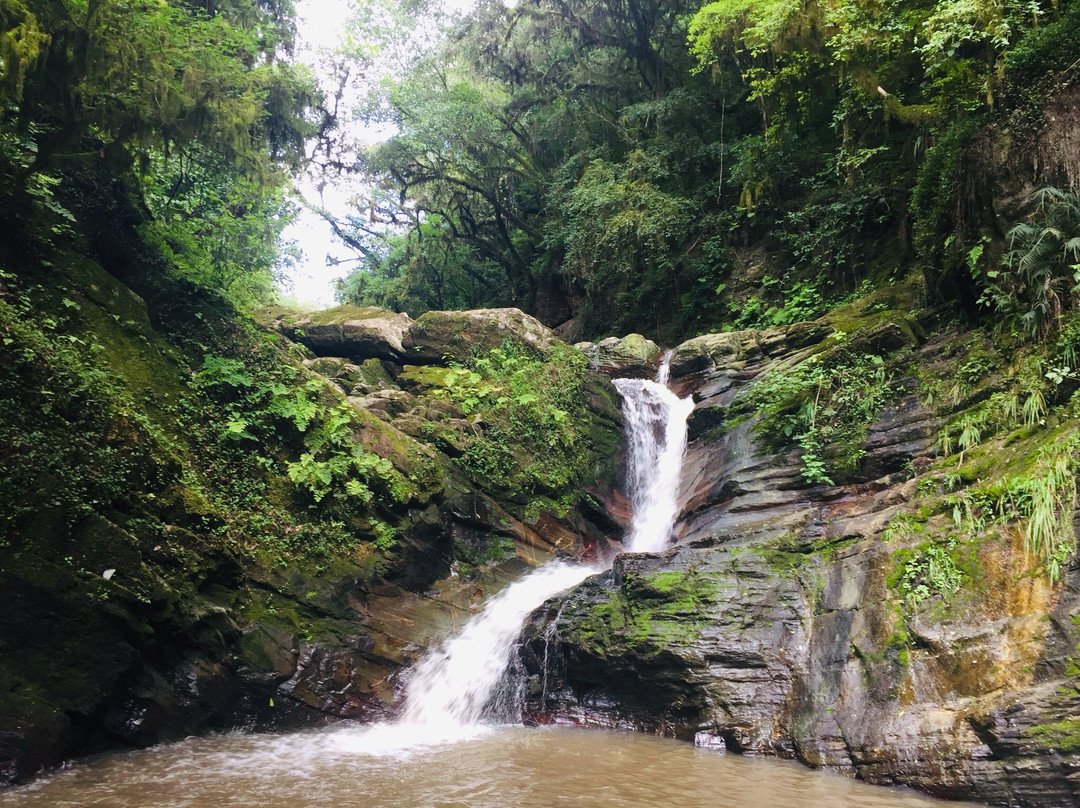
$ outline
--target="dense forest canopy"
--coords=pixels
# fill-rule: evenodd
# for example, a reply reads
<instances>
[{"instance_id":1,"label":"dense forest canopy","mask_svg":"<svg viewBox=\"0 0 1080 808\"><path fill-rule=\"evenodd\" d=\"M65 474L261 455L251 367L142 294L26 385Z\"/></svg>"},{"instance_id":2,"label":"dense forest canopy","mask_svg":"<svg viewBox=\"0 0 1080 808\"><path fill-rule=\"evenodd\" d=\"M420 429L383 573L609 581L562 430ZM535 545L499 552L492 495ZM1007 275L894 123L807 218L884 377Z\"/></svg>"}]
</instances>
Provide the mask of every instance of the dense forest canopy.
<instances>
[{"instance_id":1,"label":"dense forest canopy","mask_svg":"<svg viewBox=\"0 0 1080 808\"><path fill-rule=\"evenodd\" d=\"M365 154L365 167L378 181L389 207L358 211L354 233L369 247L362 266L340 285L342 298L411 311L435 307L519 305L555 325L576 316L574 334L593 335L643 329L672 341L707 328L779 324L815 316L834 301L869 284L921 268L932 300L1007 315L1021 331L1044 335L1070 300L1076 251L1076 159L1062 149L1014 167L1020 196L1013 224L1035 215L1016 231L998 223L988 182L1000 132L1035 145L1044 127L1042 108L1075 74L1076 5L963 2L721 2L540 0L508 8L500 2L481 3L412 74L388 86L383 103L392 109L399 134ZM408 222L388 231L370 222ZM1032 198L1035 186L1055 189Z\"/></svg>"},{"instance_id":2,"label":"dense forest canopy","mask_svg":"<svg viewBox=\"0 0 1080 808\"><path fill-rule=\"evenodd\" d=\"M318 96L313 78L290 58L295 29L291 2L166 2L159 0L5 0L0 5L0 169L3 178L5 214L19 217L33 200L64 217L60 184L75 171L103 168L117 178L136 180L155 221L147 233L193 280L225 293L240 303L252 303L273 293L273 272L279 261L279 235L289 212L284 193L290 174L302 165L307 140L316 134Z\"/></svg>"},{"instance_id":3,"label":"dense forest canopy","mask_svg":"<svg viewBox=\"0 0 1080 808\"><path fill-rule=\"evenodd\" d=\"M288 180L313 164L327 172L322 181L362 175L370 191L334 228L359 256L358 266L338 284L339 299L418 314L431 309L518 305L573 338L639 330L670 342L709 329L781 324L818 316L832 302L913 271L923 273L928 298L973 316L992 314L1017 333L1046 338L1072 303L1080 254L1077 144L1052 124L1075 111L1075 42L1080 6L1074 2L720 0L703 5L682 0L533 0L516 5L484 0L438 35L409 21L437 13L421 4L362 4L331 75L317 77L293 59L294 11L288 1L207 3L154 0L0 0L0 168L9 215L35 204L63 218L63 177L95 160L137 181L154 221L146 234L192 278L246 306L269 299L282 257L281 231L289 217ZM362 150L343 137L347 118L393 124L393 136ZM356 110L348 111L346 85L361 76L367 90Z\"/></svg>"}]
</instances>

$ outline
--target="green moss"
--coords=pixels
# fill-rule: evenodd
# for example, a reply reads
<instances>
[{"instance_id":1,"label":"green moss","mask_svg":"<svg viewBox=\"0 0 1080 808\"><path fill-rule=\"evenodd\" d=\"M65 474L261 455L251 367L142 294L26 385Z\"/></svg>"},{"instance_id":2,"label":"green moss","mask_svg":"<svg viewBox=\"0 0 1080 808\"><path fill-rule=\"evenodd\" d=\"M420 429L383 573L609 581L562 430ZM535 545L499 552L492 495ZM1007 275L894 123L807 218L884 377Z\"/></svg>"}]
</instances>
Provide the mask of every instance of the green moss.
<instances>
[{"instance_id":1,"label":"green moss","mask_svg":"<svg viewBox=\"0 0 1080 808\"><path fill-rule=\"evenodd\" d=\"M1030 739L1045 747L1068 753L1080 751L1080 719L1068 718L1055 722L1031 727L1025 734Z\"/></svg>"},{"instance_id":2,"label":"green moss","mask_svg":"<svg viewBox=\"0 0 1080 808\"><path fill-rule=\"evenodd\" d=\"M705 609L716 602L717 590L713 581L693 572L670 571L645 575L627 575L619 589L610 599L585 605L568 607L569 640L599 655L617 655L627 653L648 657L670 648L686 647L696 639L703 625Z\"/></svg>"},{"instance_id":3,"label":"green moss","mask_svg":"<svg viewBox=\"0 0 1080 808\"><path fill-rule=\"evenodd\" d=\"M401 383L411 387L424 388L446 389L448 385L448 380L453 372L449 368L427 365L420 366L414 365L406 365L397 378Z\"/></svg>"},{"instance_id":4,"label":"green moss","mask_svg":"<svg viewBox=\"0 0 1080 808\"><path fill-rule=\"evenodd\" d=\"M385 318L394 314L384 309L372 306L366 307L358 307L350 305L342 305L301 316L316 326L341 324L349 321Z\"/></svg>"}]
</instances>

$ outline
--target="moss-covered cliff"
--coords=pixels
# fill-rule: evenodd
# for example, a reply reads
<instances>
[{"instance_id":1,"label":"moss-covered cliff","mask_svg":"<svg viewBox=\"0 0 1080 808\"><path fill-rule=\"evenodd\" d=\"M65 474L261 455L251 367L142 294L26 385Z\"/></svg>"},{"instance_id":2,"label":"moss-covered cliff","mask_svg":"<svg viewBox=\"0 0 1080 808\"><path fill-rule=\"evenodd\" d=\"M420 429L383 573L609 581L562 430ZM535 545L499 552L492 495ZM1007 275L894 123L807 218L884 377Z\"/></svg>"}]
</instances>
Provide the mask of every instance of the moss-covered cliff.
<instances>
[{"instance_id":1,"label":"moss-covered cliff","mask_svg":"<svg viewBox=\"0 0 1080 808\"><path fill-rule=\"evenodd\" d=\"M73 220L39 211L5 231L0 246L0 782L14 782L66 757L119 744L143 745L213 728L307 724L330 716L382 715L394 699L394 675L433 635L460 621L484 590L500 585L521 561L536 563L556 552L578 553L619 532L607 511L620 431L610 383L587 372L585 359L519 312L482 312L480 330L492 338L460 351L461 340L406 322L427 352L407 356L338 343L340 358L316 358L305 348L239 314L223 300L178 280L170 265L139 237L145 216L123 185L94 176L76 176L65 204Z\"/></svg>"}]
</instances>

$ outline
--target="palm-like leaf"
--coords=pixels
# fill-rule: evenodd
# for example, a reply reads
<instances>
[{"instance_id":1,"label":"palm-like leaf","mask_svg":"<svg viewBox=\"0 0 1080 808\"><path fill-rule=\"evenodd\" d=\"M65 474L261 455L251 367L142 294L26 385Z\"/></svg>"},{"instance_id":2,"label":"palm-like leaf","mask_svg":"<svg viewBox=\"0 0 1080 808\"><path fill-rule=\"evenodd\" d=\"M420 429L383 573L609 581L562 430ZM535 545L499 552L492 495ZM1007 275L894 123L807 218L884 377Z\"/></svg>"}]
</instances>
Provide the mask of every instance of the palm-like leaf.
<instances>
[{"instance_id":1,"label":"palm-like leaf","mask_svg":"<svg viewBox=\"0 0 1080 808\"><path fill-rule=\"evenodd\" d=\"M1018 223L1008 231L1009 249L1005 257L1005 265L1011 271L1000 273L982 299L992 303L999 312L1015 317L1018 324L1031 334L1046 337L1056 329L1062 313L1072 303L1071 294L1080 290L1073 265L1080 257L1080 195L1052 187L1044 187L1034 194L1037 205L1032 221Z\"/></svg>"}]
</instances>

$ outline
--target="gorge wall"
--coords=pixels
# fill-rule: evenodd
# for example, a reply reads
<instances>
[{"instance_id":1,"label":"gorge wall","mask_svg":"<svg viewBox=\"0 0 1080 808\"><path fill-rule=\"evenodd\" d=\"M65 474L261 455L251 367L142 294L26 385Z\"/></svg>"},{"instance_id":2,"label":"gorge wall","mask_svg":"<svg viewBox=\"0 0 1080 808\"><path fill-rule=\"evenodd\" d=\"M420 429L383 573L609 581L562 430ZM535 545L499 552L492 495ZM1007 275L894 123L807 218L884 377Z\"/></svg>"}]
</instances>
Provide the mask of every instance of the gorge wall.
<instances>
[{"instance_id":1,"label":"gorge wall","mask_svg":"<svg viewBox=\"0 0 1080 808\"><path fill-rule=\"evenodd\" d=\"M1057 391L1037 419L990 423L977 414L1000 408L1023 364L990 354L981 338L949 329L897 290L811 323L764 331L706 335L675 349L672 386L696 399L684 469L678 546L661 553L619 556L613 568L534 614L524 649L533 719L632 728L748 754L776 755L836 769L874 783L908 784L937 795L1005 805L1062 806L1078 800L1080 670L1074 660L1080 633L1080 571L1071 559L1051 584L1047 561L1025 548L1027 505L1008 510L1005 491L1022 500L1056 448L1072 454L1071 389ZM981 441L948 442L961 425L981 424ZM1072 536L1072 488L1054 516ZM850 413L879 394L856 430ZM797 414L808 399L816 405L816 424ZM839 374L851 390L848 399L829 380ZM867 358L866 387L852 369ZM778 423L782 440L768 443Z\"/></svg>"}]
</instances>

